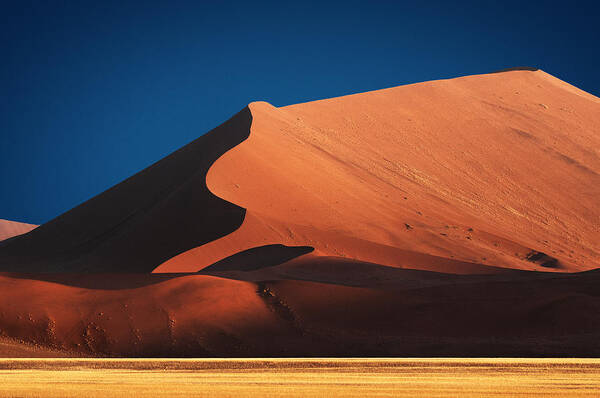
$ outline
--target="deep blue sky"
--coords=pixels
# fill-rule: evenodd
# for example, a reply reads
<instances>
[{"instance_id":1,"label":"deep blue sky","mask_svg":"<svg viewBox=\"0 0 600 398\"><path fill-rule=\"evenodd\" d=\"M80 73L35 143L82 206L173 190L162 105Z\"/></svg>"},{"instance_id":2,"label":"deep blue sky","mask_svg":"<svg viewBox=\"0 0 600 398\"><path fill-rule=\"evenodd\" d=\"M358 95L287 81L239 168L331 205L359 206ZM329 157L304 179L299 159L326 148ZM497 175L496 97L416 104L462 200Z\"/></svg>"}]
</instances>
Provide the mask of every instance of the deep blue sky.
<instances>
[{"instance_id":1,"label":"deep blue sky","mask_svg":"<svg viewBox=\"0 0 600 398\"><path fill-rule=\"evenodd\" d=\"M264 100L278 106L428 80L483 73L513 66L536 66L595 95L600 95L598 8L594 2L562 2L560 7L550 1L480 2L456 4L448 1L415 6L396 1L294 2L283 6L284 2L72 1L18 1L0 3L0 217L34 223L45 222L126 178L216 126L253 100Z\"/></svg>"}]
</instances>

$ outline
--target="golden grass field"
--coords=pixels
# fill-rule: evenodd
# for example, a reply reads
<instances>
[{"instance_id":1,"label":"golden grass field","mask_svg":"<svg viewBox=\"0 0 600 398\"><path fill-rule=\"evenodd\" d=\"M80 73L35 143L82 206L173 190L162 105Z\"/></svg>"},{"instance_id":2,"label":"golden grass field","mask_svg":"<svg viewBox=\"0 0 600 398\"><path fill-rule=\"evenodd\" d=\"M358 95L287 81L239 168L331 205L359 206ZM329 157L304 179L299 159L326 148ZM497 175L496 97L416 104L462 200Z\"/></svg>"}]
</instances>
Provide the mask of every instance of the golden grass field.
<instances>
[{"instance_id":1,"label":"golden grass field","mask_svg":"<svg viewBox=\"0 0 600 398\"><path fill-rule=\"evenodd\" d=\"M596 397L600 396L600 359L332 359L77 359L0 359L0 397L265 397L399 397Z\"/></svg>"}]
</instances>

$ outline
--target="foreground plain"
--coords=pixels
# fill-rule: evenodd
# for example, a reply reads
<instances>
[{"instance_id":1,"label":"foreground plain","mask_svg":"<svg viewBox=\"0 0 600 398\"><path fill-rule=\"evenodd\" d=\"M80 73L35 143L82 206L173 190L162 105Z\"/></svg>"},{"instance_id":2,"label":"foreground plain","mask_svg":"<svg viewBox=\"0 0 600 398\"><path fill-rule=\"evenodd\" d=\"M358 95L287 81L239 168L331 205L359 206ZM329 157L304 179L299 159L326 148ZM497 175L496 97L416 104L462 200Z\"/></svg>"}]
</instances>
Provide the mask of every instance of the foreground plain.
<instances>
[{"instance_id":1,"label":"foreground plain","mask_svg":"<svg viewBox=\"0 0 600 398\"><path fill-rule=\"evenodd\" d=\"M210 397L321 397L325 396L362 397L366 395L381 397L523 397L597 397L600 390L600 359L418 359L212 359L208 360L152 359L0 359L0 397Z\"/></svg>"}]
</instances>

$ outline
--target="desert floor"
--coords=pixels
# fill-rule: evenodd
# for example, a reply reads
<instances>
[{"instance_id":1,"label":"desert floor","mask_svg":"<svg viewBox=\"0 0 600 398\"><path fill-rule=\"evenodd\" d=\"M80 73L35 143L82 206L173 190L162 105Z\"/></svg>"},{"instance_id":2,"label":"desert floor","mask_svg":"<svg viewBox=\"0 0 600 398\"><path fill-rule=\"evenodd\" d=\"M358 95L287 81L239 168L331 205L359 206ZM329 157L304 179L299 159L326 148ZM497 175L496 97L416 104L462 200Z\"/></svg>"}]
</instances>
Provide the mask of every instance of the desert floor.
<instances>
[{"instance_id":1,"label":"desert floor","mask_svg":"<svg viewBox=\"0 0 600 398\"><path fill-rule=\"evenodd\" d=\"M0 359L0 397L186 397L190 396L223 397L363 397L367 395L381 397L533 397L597 397L600 391L600 359L346 359L211 359L207 360L151 359Z\"/></svg>"}]
</instances>

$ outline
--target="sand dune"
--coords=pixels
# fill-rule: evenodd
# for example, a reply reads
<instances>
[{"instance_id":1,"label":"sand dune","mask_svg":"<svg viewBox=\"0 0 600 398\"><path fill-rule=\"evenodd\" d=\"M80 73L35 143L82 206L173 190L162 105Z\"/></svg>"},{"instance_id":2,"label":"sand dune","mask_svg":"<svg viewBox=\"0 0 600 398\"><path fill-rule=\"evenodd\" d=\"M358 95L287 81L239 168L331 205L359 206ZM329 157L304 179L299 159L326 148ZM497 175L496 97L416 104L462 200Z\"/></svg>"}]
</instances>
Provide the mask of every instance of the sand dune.
<instances>
[{"instance_id":1,"label":"sand dune","mask_svg":"<svg viewBox=\"0 0 600 398\"><path fill-rule=\"evenodd\" d=\"M96 275L97 286L76 287L80 276L71 274L72 282L65 275L60 283L27 279L8 274L0 275L0 299L4 303L0 317L1 336L14 344L0 344L0 355L10 356L17 352L15 345L20 343L22 355L46 356L49 351L61 351L64 355L208 357L239 356L468 356L598 356L600 333L600 296L597 288L600 276L597 271L575 274L526 273L511 276L450 275L393 268L386 270L362 269L363 277L353 279L359 268L345 263L345 268L271 271L262 275L272 279L265 281L239 281L236 274L219 277L207 275L186 275L168 278L150 274L121 276L138 282L138 287L103 288L114 275ZM242 276L260 280L260 274Z\"/></svg>"},{"instance_id":2,"label":"sand dune","mask_svg":"<svg viewBox=\"0 0 600 398\"><path fill-rule=\"evenodd\" d=\"M24 234L36 228L37 225L30 224L0 219L0 241L2 241L12 237Z\"/></svg>"},{"instance_id":3,"label":"sand dune","mask_svg":"<svg viewBox=\"0 0 600 398\"><path fill-rule=\"evenodd\" d=\"M600 299L596 291L600 258L600 100L537 69L518 68L491 74L428 82L278 108L264 102L253 103L222 125L118 185L27 234L0 243L0 296L17 304L0 307L0 336L33 349L51 349L78 355L197 356L330 355L598 355Z\"/></svg>"},{"instance_id":4,"label":"sand dune","mask_svg":"<svg viewBox=\"0 0 600 398\"><path fill-rule=\"evenodd\" d=\"M394 249L437 256L448 260L530 270L569 271L592 269L600 264L597 242L600 208L598 200L600 176L599 138L594 131L599 122L599 100L541 71L515 71L406 86L275 109L267 103L251 103L253 121L249 139L223 155L209 170L206 183L214 194L247 209L247 218L239 229L222 239L180 255L157 268L156 272L192 271L208 266L224 252L232 254L262 244L307 245L324 254L401 267L427 269L430 262L415 264ZM548 255L547 261L528 261L535 251ZM452 265L432 269L454 272ZM363 241L365 247L357 252L355 241ZM390 255L382 257L382 247L390 248Z\"/></svg>"},{"instance_id":5,"label":"sand dune","mask_svg":"<svg viewBox=\"0 0 600 398\"><path fill-rule=\"evenodd\" d=\"M525 260L531 250L543 252L558 260L556 270L572 271L596 268L600 263L597 242L599 232L600 138L596 133L600 121L599 100L576 90L541 71L513 71L503 73L424 83L286 107L278 109L263 102L249 105L254 118L249 139L225 154L208 170L207 183L212 192L257 214L287 223L332 232L326 242L303 242L303 238L293 239L297 245L307 244L330 255L344 254L345 247L334 247L337 236L352 237L387 246L469 262L523 269L543 269L540 264ZM354 259L375 262L369 252L351 254ZM401 256L384 264L402 266Z\"/></svg>"},{"instance_id":6,"label":"sand dune","mask_svg":"<svg viewBox=\"0 0 600 398\"><path fill-rule=\"evenodd\" d=\"M577 271L595 268L600 262L598 239L600 220L600 139L595 131L600 123L600 100L541 71L519 70L417 84L279 108L263 103L254 103L223 125L119 185L0 249L0 269L6 271L55 272L194 272L244 250L263 245L310 246L323 255L344 257L391 266L453 272L454 261L508 268L557 271ZM446 260L447 265L418 264L407 259L409 251ZM527 261L534 251L547 255L546 261Z\"/></svg>"}]
</instances>

